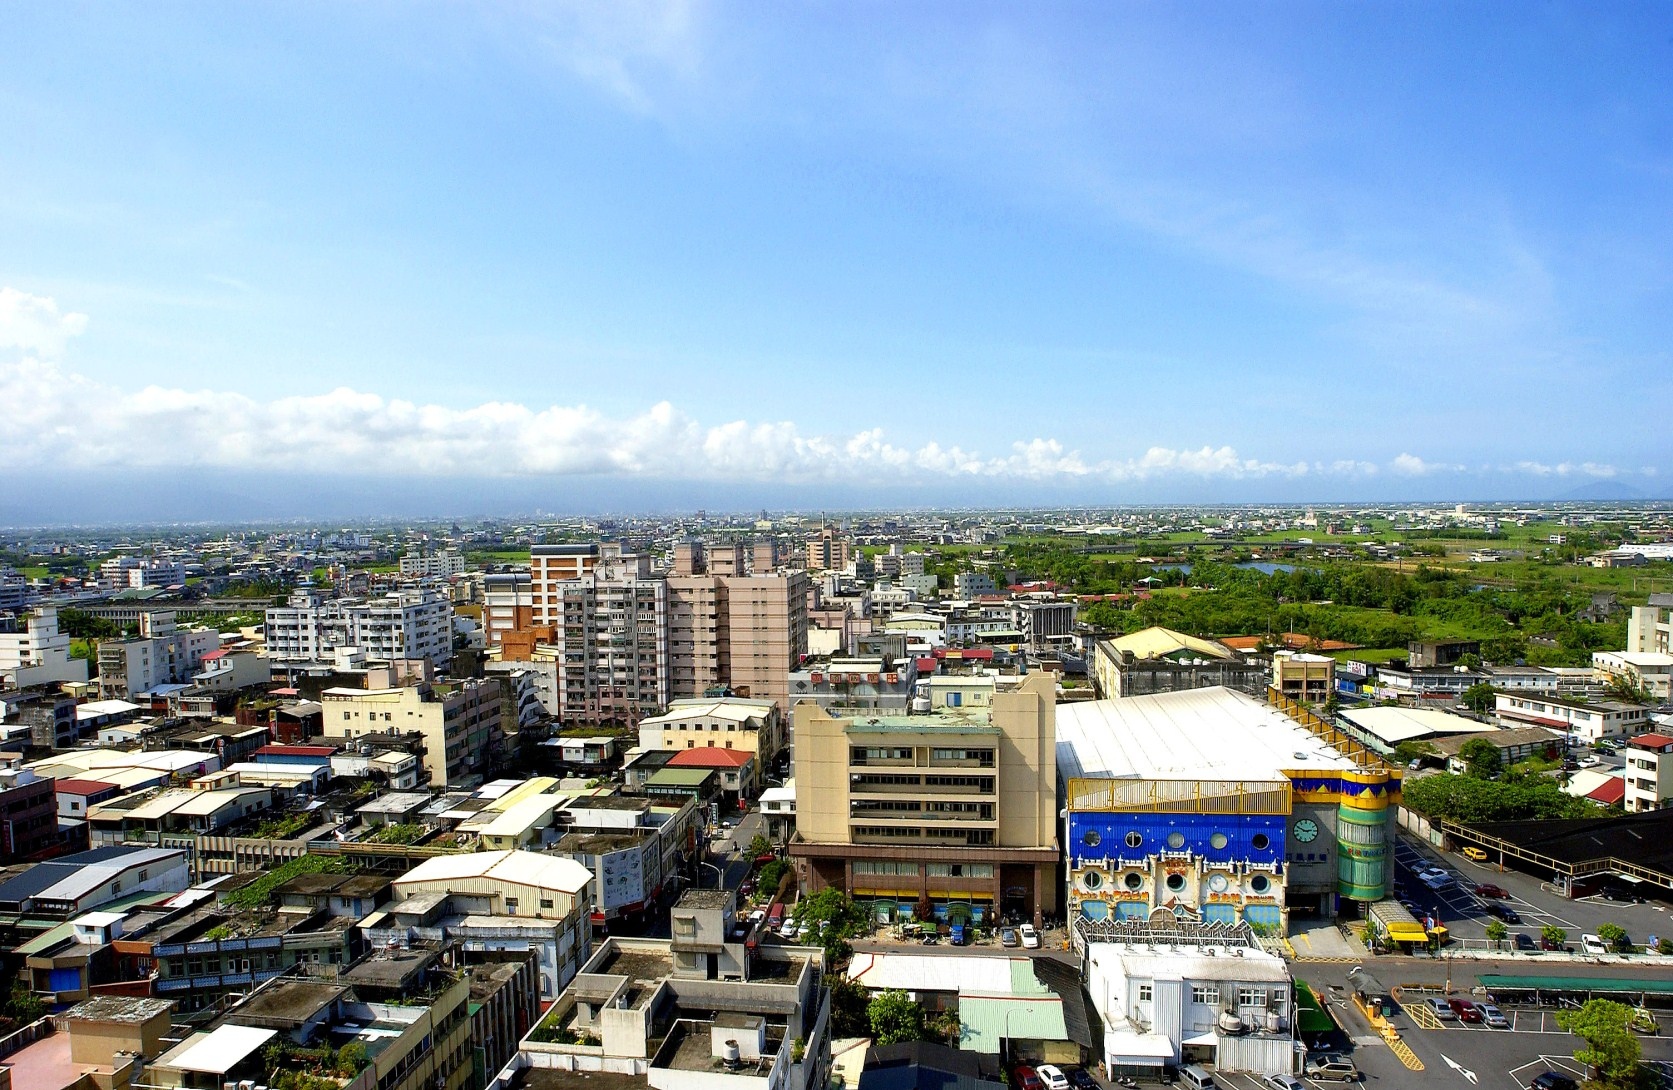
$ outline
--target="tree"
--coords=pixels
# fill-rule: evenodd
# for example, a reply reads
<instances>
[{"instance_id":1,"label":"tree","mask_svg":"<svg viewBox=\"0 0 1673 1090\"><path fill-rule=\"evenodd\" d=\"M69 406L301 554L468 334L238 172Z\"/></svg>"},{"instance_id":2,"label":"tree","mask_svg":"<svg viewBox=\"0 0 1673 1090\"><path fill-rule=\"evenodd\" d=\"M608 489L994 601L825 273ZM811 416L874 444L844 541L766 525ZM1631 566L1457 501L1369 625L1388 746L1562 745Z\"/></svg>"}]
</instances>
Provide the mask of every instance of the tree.
<instances>
[{"instance_id":1,"label":"tree","mask_svg":"<svg viewBox=\"0 0 1673 1090\"><path fill-rule=\"evenodd\" d=\"M773 854L773 844L766 836L759 834L752 838L748 849L752 857L758 858Z\"/></svg>"},{"instance_id":2,"label":"tree","mask_svg":"<svg viewBox=\"0 0 1673 1090\"><path fill-rule=\"evenodd\" d=\"M831 997L832 1035L838 1037L864 1037L870 1034L868 1014L868 996L864 987L843 974L834 974L826 978L830 983Z\"/></svg>"},{"instance_id":3,"label":"tree","mask_svg":"<svg viewBox=\"0 0 1673 1090\"><path fill-rule=\"evenodd\" d=\"M1393 757L1400 765L1409 765L1412 761L1434 755L1436 751L1435 746L1431 743L1419 740L1408 740L1400 743L1393 749Z\"/></svg>"},{"instance_id":4,"label":"tree","mask_svg":"<svg viewBox=\"0 0 1673 1090\"><path fill-rule=\"evenodd\" d=\"M879 993L873 998L866 1009L872 1035L878 1045L888 1045L926 1039L923 1007L909 998L904 991L890 990Z\"/></svg>"},{"instance_id":5,"label":"tree","mask_svg":"<svg viewBox=\"0 0 1673 1090\"><path fill-rule=\"evenodd\" d=\"M14 978L4 1010L5 1014L20 1025L27 1025L44 1017L46 1010L45 1002L30 991L21 975Z\"/></svg>"},{"instance_id":6,"label":"tree","mask_svg":"<svg viewBox=\"0 0 1673 1090\"><path fill-rule=\"evenodd\" d=\"M1638 1083L1642 1050L1639 1040L1629 1029L1632 1007L1608 1000L1592 999L1576 1010L1559 1011L1556 1016L1558 1026L1582 1038L1586 1047L1576 1050L1575 1059L1591 1070L1593 1079L1603 1087L1627 1090Z\"/></svg>"},{"instance_id":7,"label":"tree","mask_svg":"<svg viewBox=\"0 0 1673 1090\"><path fill-rule=\"evenodd\" d=\"M1501 921L1496 919L1489 922L1485 930L1486 938L1494 944L1495 948L1508 937L1508 927Z\"/></svg>"},{"instance_id":8,"label":"tree","mask_svg":"<svg viewBox=\"0 0 1673 1090\"><path fill-rule=\"evenodd\" d=\"M1460 701L1464 706L1479 713L1486 713L1492 711L1495 706L1495 692L1491 684L1483 681L1469 686L1462 694Z\"/></svg>"},{"instance_id":9,"label":"tree","mask_svg":"<svg viewBox=\"0 0 1673 1090\"><path fill-rule=\"evenodd\" d=\"M1597 928L1597 937L1608 947L1619 952L1627 952L1629 945L1628 935L1624 928L1612 922L1606 922Z\"/></svg>"},{"instance_id":10,"label":"tree","mask_svg":"<svg viewBox=\"0 0 1673 1090\"><path fill-rule=\"evenodd\" d=\"M1560 948L1566 943L1567 933L1565 929L1552 925L1542 926L1541 937L1544 942Z\"/></svg>"},{"instance_id":11,"label":"tree","mask_svg":"<svg viewBox=\"0 0 1673 1090\"><path fill-rule=\"evenodd\" d=\"M1475 779L1490 780L1497 778L1503 772L1503 760L1502 751L1490 740L1483 738L1475 738L1464 743L1459 752L1467 765L1467 774Z\"/></svg>"}]
</instances>

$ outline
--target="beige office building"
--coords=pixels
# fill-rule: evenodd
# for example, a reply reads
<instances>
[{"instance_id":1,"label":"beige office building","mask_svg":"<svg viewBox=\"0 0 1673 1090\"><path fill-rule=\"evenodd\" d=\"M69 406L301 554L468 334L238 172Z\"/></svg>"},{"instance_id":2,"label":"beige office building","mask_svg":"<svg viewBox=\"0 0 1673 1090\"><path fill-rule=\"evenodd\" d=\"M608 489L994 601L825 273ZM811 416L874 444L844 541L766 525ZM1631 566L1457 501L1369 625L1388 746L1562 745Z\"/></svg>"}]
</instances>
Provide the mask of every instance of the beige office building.
<instances>
[{"instance_id":1,"label":"beige office building","mask_svg":"<svg viewBox=\"0 0 1673 1090\"><path fill-rule=\"evenodd\" d=\"M806 892L836 886L877 911L908 918L926 896L940 913L949 904L966 903L980 922L996 911L1035 919L1057 912L1055 870L1060 858L1056 828L1055 682L1049 674L1035 671L1015 690L996 693L990 707L942 708L922 715L882 714L860 718L832 717L811 701L793 708L798 831L788 847Z\"/></svg>"},{"instance_id":2,"label":"beige office building","mask_svg":"<svg viewBox=\"0 0 1673 1090\"><path fill-rule=\"evenodd\" d=\"M807 573L793 570L745 575L744 546L728 545L705 550L699 543L684 543L676 547L674 574L668 577L669 686L673 699L699 697L727 687L737 695L775 702L781 710L788 712L790 675L808 652Z\"/></svg>"}]
</instances>

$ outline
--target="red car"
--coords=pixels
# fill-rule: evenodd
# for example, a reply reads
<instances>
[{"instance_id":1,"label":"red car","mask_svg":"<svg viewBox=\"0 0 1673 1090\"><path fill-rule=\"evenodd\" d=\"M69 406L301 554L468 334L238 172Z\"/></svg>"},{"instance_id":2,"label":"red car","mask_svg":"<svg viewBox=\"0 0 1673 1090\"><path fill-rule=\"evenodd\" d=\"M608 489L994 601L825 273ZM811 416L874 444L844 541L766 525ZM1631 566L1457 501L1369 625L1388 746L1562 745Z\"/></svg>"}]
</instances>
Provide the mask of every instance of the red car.
<instances>
[{"instance_id":1,"label":"red car","mask_svg":"<svg viewBox=\"0 0 1673 1090\"><path fill-rule=\"evenodd\" d=\"M1450 1007L1457 1016L1461 1023L1474 1024L1479 1024L1483 1022L1483 1016L1479 1007L1472 1002L1458 999L1452 999L1448 1001Z\"/></svg>"},{"instance_id":2,"label":"red car","mask_svg":"<svg viewBox=\"0 0 1673 1090\"><path fill-rule=\"evenodd\" d=\"M1491 883L1482 883L1475 887L1474 892L1479 896L1495 898L1507 898L1511 895L1508 890Z\"/></svg>"},{"instance_id":3,"label":"red car","mask_svg":"<svg viewBox=\"0 0 1673 1090\"><path fill-rule=\"evenodd\" d=\"M1033 1068L1025 1065L1020 1065L1013 1070L1013 1077L1016 1090L1044 1090L1042 1082Z\"/></svg>"}]
</instances>

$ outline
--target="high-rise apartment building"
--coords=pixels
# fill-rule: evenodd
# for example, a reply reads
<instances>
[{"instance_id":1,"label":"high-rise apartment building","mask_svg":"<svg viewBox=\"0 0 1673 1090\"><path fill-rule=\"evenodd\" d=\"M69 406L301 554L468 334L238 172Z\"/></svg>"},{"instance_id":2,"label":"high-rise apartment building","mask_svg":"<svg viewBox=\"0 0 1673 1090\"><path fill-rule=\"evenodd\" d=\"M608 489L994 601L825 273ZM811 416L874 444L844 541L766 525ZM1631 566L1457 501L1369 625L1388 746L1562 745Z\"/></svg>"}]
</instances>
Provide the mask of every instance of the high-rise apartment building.
<instances>
[{"instance_id":1,"label":"high-rise apartment building","mask_svg":"<svg viewBox=\"0 0 1673 1090\"><path fill-rule=\"evenodd\" d=\"M483 624L485 644L491 648L499 645L505 633L529 628L533 624L531 575L527 572L489 574L483 578Z\"/></svg>"},{"instance_id":2,"label":"high-rise apartment building","mask_svg":"<svg viewBox=\"0 0 1673 1090\"><path fill-rule=\"evenodd\" d=\"M806 540L807 568L811 571L839 571L846 568L851 558L850 542L836 529L827 527Z\"/></svg>"},{"instance_id":3,"label":"high-rise apartment building","mask_svg":"<svg viewBox=\"0 0 1673 1090\"><path fill-rule=\"evenodd\" d=\"M1039 918L1056 908L1055 868L1059 860L1056 813L1055 683L1049 673L1031 673L1015 690L996 692L986 708L945 708L922 714L869 714L853 718L833 716L811 702L798 703L793 711L798 831L788 847L806 891L834 886L890 912L910 917L924 899L942 907L953 901L969 904L979 921L998 913Z\"/></svg>"},{"instance_id":4,"label":"high-rise apartment building","mask_svg":"<svg viewBox=\"0 0 1673 1090\"><path fill-rule=\"evenodd\" d=\"M322 591L304 588L293 593L286 606L268 608L265 619L267 653L277 669L306 668L331 664L338 649L356 649L371 659L389 660L426 658L439 667L448 663L452 655L453 606L445 590L429 588L408 588L369 600L330 599Z\"/></svg>"},{"instance_id":5,"label":"high-rise apartment building","mask_svg":"<svg viewBox=\"0 0 1673 1090\"><path fill-rule=\"evenodd\" d=\"M670 686L673 698L696 697L722 687L754 699L771 700L788 713L790 675L807 653L809 580L805 572L791 570L744 573L745 559L755 551L733 543L707 550L698 542L676 546L675 574L669 576L669 654Z\"/></svg>"},{"instance_id":6,"label":"high-rise apartment building","mask_svg":"<svg viewBox=\"0 0 1673 1090\"><path fill-rule=\"evenodd\" d=\"M670 699L668 655L669 587L663 578L652 573L648 556L624 553L619 544L539 545L531 549L530 627L501 635L502 661L554 661L559 672L555 715L566 724L636 724L640 718L658 713Z\"/></svg>"}]
</instances>

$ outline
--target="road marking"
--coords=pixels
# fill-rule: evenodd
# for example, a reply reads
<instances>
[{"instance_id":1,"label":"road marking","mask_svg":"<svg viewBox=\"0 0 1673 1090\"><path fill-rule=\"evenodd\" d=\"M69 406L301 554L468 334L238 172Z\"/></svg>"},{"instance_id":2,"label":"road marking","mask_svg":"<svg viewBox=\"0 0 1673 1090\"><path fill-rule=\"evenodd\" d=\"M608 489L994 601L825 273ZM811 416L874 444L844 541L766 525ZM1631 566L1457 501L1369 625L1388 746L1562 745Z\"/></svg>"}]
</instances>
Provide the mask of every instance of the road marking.
<instances>
[{"instance_id":1,"label":"road marking","mask_svg":"<svg viewBox=\"0 0 1673 1090\"><path fill-rule=\"evenodd\" d=\"M1443 1054L1441 1058L1451 1068L1462 1075L1472 1086L1478 1084L1478 1076L1472 1071L1465 1068L1449 1057Z\"/></svg>"}]
</instances>

